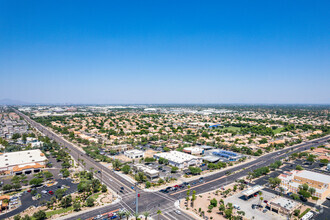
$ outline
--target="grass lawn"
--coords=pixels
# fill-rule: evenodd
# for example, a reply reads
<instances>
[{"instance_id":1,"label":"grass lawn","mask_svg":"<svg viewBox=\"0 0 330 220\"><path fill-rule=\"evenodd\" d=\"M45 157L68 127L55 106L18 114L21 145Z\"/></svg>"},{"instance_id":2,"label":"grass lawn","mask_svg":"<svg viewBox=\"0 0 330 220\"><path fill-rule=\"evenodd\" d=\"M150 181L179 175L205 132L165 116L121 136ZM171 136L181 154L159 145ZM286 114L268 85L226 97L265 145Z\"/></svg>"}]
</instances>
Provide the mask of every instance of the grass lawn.
<instances>
[{"instance_id":1,"label":"grass lawn","mask_svg":"<svg viewBox=\"0 0 330 220\"><path fill-rule=\"evenodd\" d=\"M68 212L72 210L73 210L73 206L71 206L67 208L59 209L55 210L46 212L46 214L47 218L51 216L56 214L60 214Z\"/></svg>"},{"instance_id":2,"label":"grass lawn","mask_svg":"<svg viewBox=\"0 0 330 220\"><path fill-rule=\"evenodd\" d=\"M279 133L283 130L285 129L283 127L279 127L281 128L278 128L274 130L273 129L274 134L278 134Z\"/></svg>"},{"instance_id":3,"label":"grass lawn","mask_svg":"<svg viewBox=\"0 0 330 220\"><path fill-rule=\"evenodd\" d=\"M94 194L91 196L90 197L94 199L94 202L99 196L99 195L103 194L100 192L95 194Z\"/></svg>"},{"instance_id":4,"label":"grass lawn","mask_svg":"<svg viewBox=\"0 0 330 220\"><path fill-rule=\"evenodd\" d=\"M239 132L240 131L240 127L236 127L230 126L231 127L227 127L220 129L223 130L233 131L236 132L236 131Z\"/></svg>"}]
</instances>

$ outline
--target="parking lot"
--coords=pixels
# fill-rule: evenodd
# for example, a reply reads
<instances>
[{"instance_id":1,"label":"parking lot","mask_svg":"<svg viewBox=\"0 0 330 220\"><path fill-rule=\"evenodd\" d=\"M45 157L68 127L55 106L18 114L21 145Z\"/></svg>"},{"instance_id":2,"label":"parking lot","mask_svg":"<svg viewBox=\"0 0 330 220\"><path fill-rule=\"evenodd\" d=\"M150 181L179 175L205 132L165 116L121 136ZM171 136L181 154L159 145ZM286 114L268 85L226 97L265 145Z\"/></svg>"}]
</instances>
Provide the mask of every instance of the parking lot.
<instances>
[{"instance_id":1,"label":"parking lot","mask_svg":"<svg viewBox=\"0 0 330 220\"><path fill-rule=\"evenodd\" d=\"M76 183L72 183L72 179L59 179L57 184L49 187L40 187L36 188L37 192L37 193L41 194L41 198L37 200L33 200L32 197L31 193L30 193L26 191L22 193L20 197L21 203L22 205L16 209L0 216L0 219L5 219L9 217L13 216L27 209L28 207L33 206L37 207L40 206L43 201L49 201L51 197L55 196L48 193L45 194L40 191L45 190L50 190L54 192L55 193L59 186L65 185L68 186L67 190L65 193L65 195L71 194L77 190L77 185Z\"/></svg>"},{"instance_id":2,"label":"parking lot","mask_svg":"<svg viewBox=\"0 0 330 220\"><path fill-rule=\"evenodd\" d=\"M226 204L228 203L232 203L234 207L238 206L240 211L244 211L245 212L245 216L249 219L258 219L262 220L267 219L277 219L281 218L281 217L285 219L285 217L277 214L267 209L265 209L266 204L264 201L269 201L277 196L273 194L266 191L262 190L262 195L252 196L250 199L246 200L245 199L242 193L239 193L233 196L229 197L224 200ZM253 208L252 206L258 205L260 204L263 208L258 209L258 207ZM261 203L260 198L261 197L263 197L263 201Z\"/></svg>"}]
</instances>

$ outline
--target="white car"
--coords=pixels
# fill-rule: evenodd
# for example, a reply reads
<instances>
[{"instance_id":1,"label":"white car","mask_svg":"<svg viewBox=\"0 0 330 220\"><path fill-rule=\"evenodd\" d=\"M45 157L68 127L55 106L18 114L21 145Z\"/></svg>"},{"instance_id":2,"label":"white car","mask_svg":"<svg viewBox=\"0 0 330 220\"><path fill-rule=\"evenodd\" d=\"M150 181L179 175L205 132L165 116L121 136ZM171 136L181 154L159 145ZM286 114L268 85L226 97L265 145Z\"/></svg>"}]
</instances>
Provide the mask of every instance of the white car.
<instances>
[{"instance_id":1,"label":"white car","mask_svg":"<svg viewBox=\"0 0 330 220\"><path fill-rule=\"evenodd\" d=\"M176 213L180 215L181 215L181 211L177 210L175 210Z\"/></svg>"},{"instance_id":2,"label":"white car","mask_svg":"<svg viewBox=\"0 0 330 220\"><path fill-rule=\"evenodd\" d=\"M46 190L42 190L41 193L46 194L47 194L47 191Z\"/></svg>"}]
</instances>

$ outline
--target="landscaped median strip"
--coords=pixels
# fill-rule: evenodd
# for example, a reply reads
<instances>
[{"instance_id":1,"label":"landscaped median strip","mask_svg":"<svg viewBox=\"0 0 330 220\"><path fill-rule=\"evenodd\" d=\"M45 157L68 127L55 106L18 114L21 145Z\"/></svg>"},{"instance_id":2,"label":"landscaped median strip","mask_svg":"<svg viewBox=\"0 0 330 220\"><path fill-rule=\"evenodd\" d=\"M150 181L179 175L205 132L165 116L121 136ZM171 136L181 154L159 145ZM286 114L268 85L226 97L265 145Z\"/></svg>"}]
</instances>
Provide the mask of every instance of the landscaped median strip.
<instances>
[{"instance_id":1,"label":"landscaped median strip","mask_svg":"<svg viewBox=\"0 0 330 220\"><path fill-rule=\"evenodd\" d=\"M192 187L190 187L189 191L190 190L197 187L210 183L224 178L228 176L225 176L227 175L223 176L219 178L206 182ZM170 194L170 195L174 195L178 193L181 193L188 190L189 189L186 189L184 190Z\"/></svg>"}]
</instances>

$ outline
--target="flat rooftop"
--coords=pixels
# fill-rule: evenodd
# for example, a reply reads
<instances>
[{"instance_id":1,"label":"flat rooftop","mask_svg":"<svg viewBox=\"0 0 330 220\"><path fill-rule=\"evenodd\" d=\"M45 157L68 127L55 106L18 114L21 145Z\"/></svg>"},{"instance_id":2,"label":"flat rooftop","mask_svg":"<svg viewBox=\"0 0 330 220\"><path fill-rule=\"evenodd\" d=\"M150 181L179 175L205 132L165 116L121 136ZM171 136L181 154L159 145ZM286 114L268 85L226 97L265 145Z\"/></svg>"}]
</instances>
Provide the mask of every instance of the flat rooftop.
<instances>
[{"instance_id":1,"label":"flat rooftop","mask_svg":"<svg viewBox=\"0 0 330 220\"><path fill-rule=\"evenodd\" d=\"M33 150L21 151L16 152L12 152L0 154L0 168L2 168L12 166L18 166L22 164L32 164L36 162L41 162L47 160L46 156L38 149Z\"/></svg>"},{"instance_id":2,"label":"flat rooftop","mask_svg":"<svg viewBox=\"0 0 330 220\"><path fill-rule=\"evenodd\" d=\"M293 200L282 197L278 197L274 199L275 200L270 201L270 203L276 205L281 206L281 207L286 209L289 210L295 209L299 204L298 202L293 201Z\"/></svg>"},{"instance_id":3,"label":"flat rooftop","mask_svg":"<svg viewBox=\"0 0 330 220\"><path fill-rule=\"evenodd\" d=\"M303 170L298 172L293 176L296 176L312 180L320 182L327 184L329 184L330 182L330 176L328 175L321 174L319 173L306 170Z\"/></svg>"},{"instance_id":4,"label":"flat rooftop","mask_svg":"<svg viewBox=\"0 0 330 220\"><path fill-rule=\"evenodd\" d=\"M171 152L167 152L155 154L156 156L161 157L170 161L172 161L176 163L182 163L195 159L200 159L200 158L189 154L177 151L169 151Z\"/></svg>"},{"instance_id":5,"label":"flat rooftop","mask_svg":"<svg viewBox=\"0 0 330 220\"><path fill-rule=\"evenodd\" d=\"M263 189L264 187L260 185L256 185L243 191L242 192L243 195L245 196L249 196Z\"/></svg>"}]
</instances>

